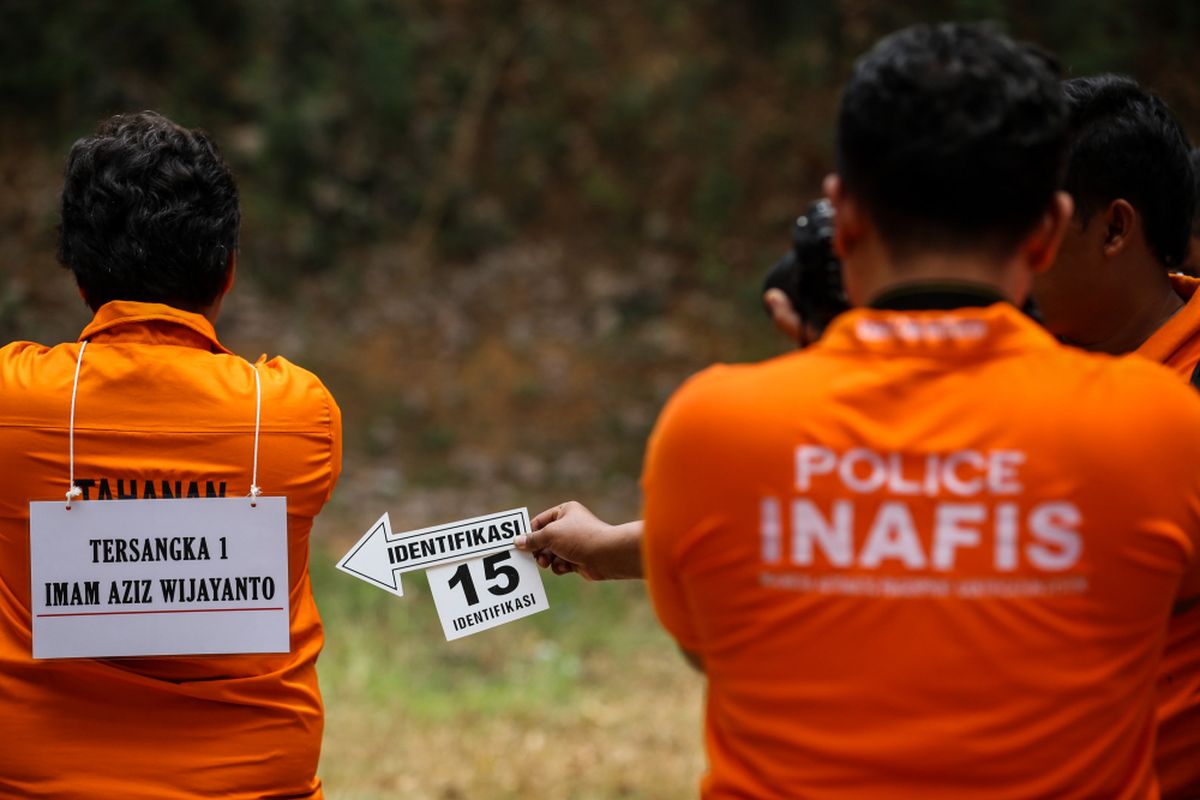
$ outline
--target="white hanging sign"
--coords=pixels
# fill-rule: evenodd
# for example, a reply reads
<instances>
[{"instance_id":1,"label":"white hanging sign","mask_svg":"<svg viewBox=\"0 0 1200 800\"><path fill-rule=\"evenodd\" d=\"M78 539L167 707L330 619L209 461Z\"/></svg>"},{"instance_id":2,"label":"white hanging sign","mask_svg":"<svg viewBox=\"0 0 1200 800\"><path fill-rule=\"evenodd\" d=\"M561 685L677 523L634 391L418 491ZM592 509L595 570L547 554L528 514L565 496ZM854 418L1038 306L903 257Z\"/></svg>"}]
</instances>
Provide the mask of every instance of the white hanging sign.
<instances>
[{"instance_id":1,"label":"white hanging sign","mask_svg":"<svg viewBox=\"0 0 1200 800\"><path fill-rule=\"evenodd\" d=\"M253 506L248 498L76 501L68 507L61 501L30 503L31 602L34 658L57 658L259 653L282 653L290 650L286 498L259 496Z\"/></svg>"}]
</instances>

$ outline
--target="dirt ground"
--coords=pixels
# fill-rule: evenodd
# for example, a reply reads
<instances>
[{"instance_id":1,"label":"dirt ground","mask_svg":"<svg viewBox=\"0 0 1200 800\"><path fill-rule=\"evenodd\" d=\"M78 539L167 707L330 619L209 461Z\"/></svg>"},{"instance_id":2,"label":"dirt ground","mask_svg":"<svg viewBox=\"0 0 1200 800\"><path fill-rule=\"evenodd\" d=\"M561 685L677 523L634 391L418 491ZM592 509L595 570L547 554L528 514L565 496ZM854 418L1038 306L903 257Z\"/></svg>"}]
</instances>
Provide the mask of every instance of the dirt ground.
<instances>
[{"instance_id":1,"label":"dirt ground","mask_svg":"<svg viewBox=\"0 0 1200 800\"><path fill-rule=\"evenodd\" d=\"M701 725L704 681L687 666L656 622L641 582L600 584L544 573L551 610L452 643L444 640L428 588L420 577L406 576L404 598L396 598L334 570L333 565L351 540L336 536L313 551L314 586L327 630L327 644L318 666L328 715L320 770L329 797L344 800L398 797L435 800L527 798L642 798L658 800L693 797L703 768Z\"/></svg>"}]
</instances>

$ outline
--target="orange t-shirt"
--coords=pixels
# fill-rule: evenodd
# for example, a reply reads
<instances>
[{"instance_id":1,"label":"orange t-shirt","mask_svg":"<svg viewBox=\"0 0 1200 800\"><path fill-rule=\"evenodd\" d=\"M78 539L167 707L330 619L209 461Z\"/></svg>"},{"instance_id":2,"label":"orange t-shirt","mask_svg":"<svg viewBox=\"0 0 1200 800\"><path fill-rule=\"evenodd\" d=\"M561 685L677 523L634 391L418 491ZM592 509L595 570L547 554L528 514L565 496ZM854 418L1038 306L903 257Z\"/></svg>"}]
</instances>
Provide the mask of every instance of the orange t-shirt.
<instances>
[{"instance_id":1,"label":"orange t-shirt","mask_svg":"<svg viewBox=\"0 0 1200 800\"><path fill-rule=\"evenodd\" d=\"M0 351L0 658L0 796L75 798L320 798L322 793L316 772L324 714L314 666L324 637L308 574L308 539L314 517L331 495L341 464L340 411L317 377L280 358L258 361L262 385L262 424L257 482L265 494L287 496L291 650L287 654L33 661L30 610L29 501L62 499L68 483L68 419L78 343L47 346L18 341ZM246 495L250 486L255 404L254 366L222 347L205 318L160 304L113 302L101 307L79 338L89 340L80 371L75 428L75 476L87 499Z\"/></svg>"},{"instance_id":2,"label":"orange t-shirt","mask_svg":"<svg viewBox=\"0 0 1200 800\"><path fill-rule=\"evenodd\" d=\"M1171 608L1180 594L1200 594L1196 553L1200 519L1200 401L1166 371L1141 359L1114 359L1066 349L1010 305L917 312L855 310L838 318L816 347L759 364L713 367L690 380L666 407L649 444L644 475L645 516L644 561L649 590L660 620L683 648L701 656L708 678L704 798L1153 798L1154 683Z\"/></svg>"},{"instance_id":3,"label":"orange t-shirt","mask_svg":"<svg viewBox=\"0 0 1200 800\"><path fill-rule=\"evenodd\" d=\"M1156 763L1163 795L1168 800L1193 800L1200 797L1200 605L1172 618L1168 630L1168 638L1159 680L1159 726ZM1192 374L1200 360L1200 296L1196 292L1200 280L1175 274L1172 278L1175 290L1187 304L1136 350L1139 354L1165 365L1190 382Z\"/></svg>"}]
</instances>

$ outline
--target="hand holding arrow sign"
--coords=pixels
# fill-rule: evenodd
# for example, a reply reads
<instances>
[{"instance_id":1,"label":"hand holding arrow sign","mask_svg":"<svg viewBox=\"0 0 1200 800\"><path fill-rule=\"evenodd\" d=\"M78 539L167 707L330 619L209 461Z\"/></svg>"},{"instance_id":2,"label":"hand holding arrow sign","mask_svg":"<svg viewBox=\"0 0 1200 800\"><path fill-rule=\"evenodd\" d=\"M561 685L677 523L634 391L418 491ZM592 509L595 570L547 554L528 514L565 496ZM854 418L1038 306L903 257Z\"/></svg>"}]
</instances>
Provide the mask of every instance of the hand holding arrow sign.
<instances>
[{"instance_id":1,"label":"hand holding arrow sign","mask_svg":"<svg viewBox=\"0 0 1200 800\"><path fill-rule=\"evenodd\" d=\"M393 535L388 514L384 513L336 565L339 569L398 596L403 596L400 574L425 568L447 639L459 638L548 608L540 573L531 556L513 550L516 536L529 533L530 525L527 509L521 508ZM483 596L476 588L477 582L487 590ZM509 564L499 564L499 559L509 560Z\"/></svg>"}]
</instances>

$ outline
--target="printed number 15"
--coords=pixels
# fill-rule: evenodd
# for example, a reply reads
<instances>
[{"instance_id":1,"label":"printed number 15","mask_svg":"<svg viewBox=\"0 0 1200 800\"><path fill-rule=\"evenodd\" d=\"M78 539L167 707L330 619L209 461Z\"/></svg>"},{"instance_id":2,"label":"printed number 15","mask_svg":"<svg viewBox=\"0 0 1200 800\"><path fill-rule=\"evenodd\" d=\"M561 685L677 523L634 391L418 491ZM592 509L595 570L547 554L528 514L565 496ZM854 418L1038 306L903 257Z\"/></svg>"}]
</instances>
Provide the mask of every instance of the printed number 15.
<instances>
[{"instance_id":1,"label":"printed number 15","mask_svg":"<svg viewBox=\"0 0 1200 800\"><path fill-rule=\"evenodd\" d=\"M511 557L512 551L506 551L483 558L484 576L490 582L503 578L503 585L488 585L486 590L493 595L500 596L513 592L519 584L519 574L515 568L509 565L497 565ZM449 587L461 586L469 607L478 604L480 600L471 575L469 562L464 562L455 570L449 583Z\"/></svg>"}]
</instances>

